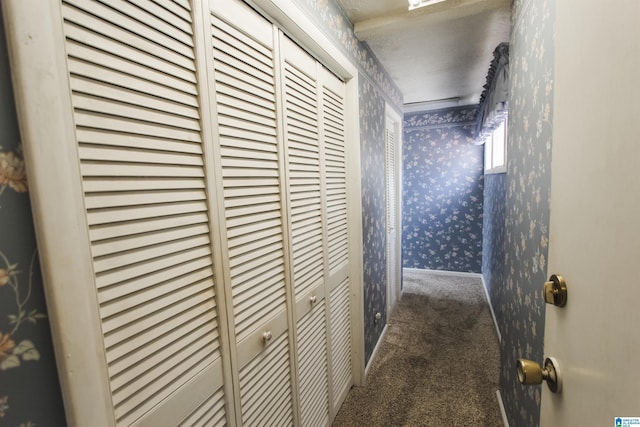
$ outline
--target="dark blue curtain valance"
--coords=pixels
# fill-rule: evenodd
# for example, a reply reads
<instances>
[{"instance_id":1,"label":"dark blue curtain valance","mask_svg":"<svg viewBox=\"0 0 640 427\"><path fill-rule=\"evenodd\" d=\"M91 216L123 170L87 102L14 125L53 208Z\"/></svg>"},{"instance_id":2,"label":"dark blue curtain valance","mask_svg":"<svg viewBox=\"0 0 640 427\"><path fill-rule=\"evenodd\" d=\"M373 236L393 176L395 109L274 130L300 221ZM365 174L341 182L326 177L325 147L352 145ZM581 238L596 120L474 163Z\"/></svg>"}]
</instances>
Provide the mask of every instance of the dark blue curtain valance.
<instances>
[{"instance_id":1,"label":"dark blue curtain valance","mask_svg":"<svg viewBox=\"0 0 640 427\"><path fill-rule=\"evenodd\" d=\"M490 65L483 91L480 99L479 110L477 118L476 136L475 143L478 145L483 144L495 129L506 119L508 103L509 83L509 47L508 43L501 43L495 49L493 53L494 57Z\"/></svg>"}]
</instances>

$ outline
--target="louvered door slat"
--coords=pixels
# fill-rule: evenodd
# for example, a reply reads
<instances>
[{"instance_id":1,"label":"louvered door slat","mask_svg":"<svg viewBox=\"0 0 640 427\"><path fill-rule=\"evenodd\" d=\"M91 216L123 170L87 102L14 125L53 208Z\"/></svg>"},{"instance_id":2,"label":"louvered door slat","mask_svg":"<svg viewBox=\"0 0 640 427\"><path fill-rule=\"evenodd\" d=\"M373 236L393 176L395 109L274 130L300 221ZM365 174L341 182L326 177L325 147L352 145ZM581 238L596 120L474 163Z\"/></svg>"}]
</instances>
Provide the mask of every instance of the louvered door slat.
<instances>
[{"instance_id":1,"label":"louvered door slat","mask_svg":"<svg viewBox=\"0 0 640 427\"><path fill-rule=\"evenodd\" d=\"M224 415L224 395L222 390L218 390L204 401L190 416L181 421L178 427L221 427L227 424Z\"/></svg>"},{"instance_id":2,"label":"louvered door slat","mask_svg":"<svg viewBox=\"0 0 640 427\"><path fill-rule=\"evenodd\" d=\"M88 2L84 0L66 0L62 10L66 20L74 22L74 26L68 26L69 38L90 44L90 40L103 40L96 45L111 49L117 46L124 47L128 50L136 49L141 52L137 55L131 52L132 56L140 59L153 60L156 65L167 70L173 70L178 77L182 76L185 80L195 82L195 67L193 49L187 46L181 45L176 41L153 30L138 21L97 2ZM81 26L91 30L91 34L83 34ZM148 34L143 38L139 33ZM190 76L188 71L193 72Z\"/></svg>"},{"instance_id":3,"label":"louvered door slat","mask_svg":"<svg viewBox=\"0 0 640 427\"><path fill-rule=\"evenodd\" d=\"M149 384L147 390L137 390L131 395L130 399L119 402L114 396L115 410L116 416L120 422L128 424L134 421L152 409L164 399L170 396L172 390L184 385L184 378L193 377L199 372L205 369L208 365L212 364L214 360L208 347L203 347L194 351L190 351L185 354L185 358L179 361L181 363L172 365L173 370L160 372L161 376L159 381Z\"/></svg>"},{"instance_id":4,"label":"louvered door slat","mask_svg":"<svg viewBox=\"0 0 640 427\"><path fill-rule=\"evenodd\" d=\"M199 131L199 123L197 119L187 118L173 114L151 109L143 109L138 106L131 106L126 103L117 101L109 100L102 96L98 97L93 97L82 94L75 94L73 100L75 108L89 112L140 120L151 123L160 124L169 127Z\"/></svg>"},{"instance_id":5,"label":"louvered door slat","mask_svg":"<svg viewBox=\"0 0 640 427\"><path fill-rule=\"evenodd\" d=\"M131 368L137 366L139 360L151 358L156 356L161 360L168 357L184 345L178 343L183 339L196 341L194 337L204 336L210 333L211 329L209 325L215 318L206 310L200 309L189 321L183 322L177 322L157 337L146 337L148 340L139 340L134 343L124 343L113 349L112 354L113 359L109 361L109 370L112 375L116 375L130 372Z\"/></svg>"},{"instance_id":6,"label":"louvered door slat","mask_svg":"<svg viewBox=\"0 0 640 427\"><path fill-rule=\"evenodd\" d=\"M172 305L163 307L154 312L153 308L141 307L134 311L127 311L115 318L105 319L105 343L106 347L115 346L143 333L146 334L149 328L156 326L159 321L173 322L175 317L201 304L213 305L212 301L206 292L201 292L181 301L177 301ZM142 312L151 311L142 320L135 318L136 311Z\"/></svg>"},{"instance_id":7,"label":"louvered door slat","mask_svg":"<svg viewBox=\"0 0 640 427\"><path fill-rule=\"evenodd\" d=\"M144 135L148 137L155 137L176 139L185 142L198 142L200 137L198 133L190 129L183 129L164 125L157 123L139 122L123 117L114 117L104 116L99 113L93 113L89 111L78 110L75 115L77 126L81 127L102 129L107 132L120 132L128 134L139 135Z\"/></svg>"},{"instance_id":8,"label":"louvered door slat","mask_svg":"<svg viewBox=\"0 0 640 427\"><path fill-rule=\"evenodd\" d=\"M74 85L71 90L80 94L89 94L99 92L108 100L117 102L126 99L128 103L140 107L145 107L149 109L181 117L199 120L199 114L197 108L189 106L169 100L159 99L155 96L151 96L130 90L105 84L95 80L78 78L73 81Z\"/></svg>"},{"instance_id":9,"label":"louvered door slat","mask_svg":"<svg viewBox=\"0 0 640 427\"><path fill-rule=\"evenodd\" d=\"M121 209L113 211L104 211L88 212L87 215L88 222L90 226L144 219L154 219L160 217L167 217L167 216L188 214L196 212L207 212L207 204L199 200L198 202L171 204L160 206L150 205L152 206L144 206L124 207Z\"/></svg>"},{"instance_id":10,"label":"louvered door slat","mask_svg":"<svg viewBox=\"0 0 640 427\"><path fill-rule=\"evenodd\" d=\"M352 385L351 356L351 335L350 320L349 283L346 279L332 291L330 295L330 304L331 350L333 370L332 374L333 384L334 405L339 399L343 398L346 391Z\"/></svg>"},{"instance_id":11,"label":"louvered door slat","mask_svg":"<svg viewBox=\"0 0 640 427\"><path fill-rule=\"evenodd\" d=\"M201 189L205 188L205 184L203 180L195 178L175 178L171 179L155 178L139 178L134 180L126 179L119 179L115 178L109 181L104 181L87 177L84 183L84 188L87 193L109 192L113 193L130 191L175 190Z\"/></svg>"},{"instance_id":12,"label":"louvered door slat","mask_svg":"<svg viewBox=\"0 0 640 427\"><path fill-rule=\"evenodd\" d=\"M260 67L261 72L273 75L272 49L271 47L272 41L262 38L256 34L250 34L225 22L214 15L212 18L214 39L220 40L227 45L233 45L238 51L243 52L241 57L246 57L244 52L252 52L248 55L252 61L257 60L262 62L265 67ZM263 27L256 30L268 33L270 29L263 25L259 25ZM248 29L250 31L255 28Z\"/></svg>"},{"instance_id":13,"label":"louvered door slat","mask_svg":"<svg viewBox=\"0 0 640 427\"><path fill-rule=\"evenodd\" d=\"M84 144L101 145L107 147L126 147L132 149L152 149L157 151L178 153L181 154L202 154L202 148L199 144L187 141L180 141L148 136L149 135L123 135L116 132L107 132L90 129L78 129L77 134L78 142Z\"/></svg>"},{"instance_id":14,"label":"louvered door slat","mask_svg":"<svg viewBox=\"0 0 640 427\"><path fill-rule=\"evenodd\" d=\"M161 82L177 82L171 86L196 96L195 79L193 75L193 70L186 69L177 64L162 59L162 55L168 51L162 53L162 48L157 48L155 55L142 54L135 48L125 42L117 42L100 34L88 33L86 29L68 22L65 26L65 31L68 35L70 48L76 44L87 46L91 48L86 50L95 51L103 55L111 55L113 59L112 68L117 67L118 63L123 64L126 68L139 70L146 80L150 80L154 75L162 76ZM94 21L93 25L99 24L88 15L69 9L75 12L77 21ZM86 62L93 62L93 58L78 55L79 59ZM104 28L104 33L108 32L111 28ZM102 60L98 56L97 61Z\"/></svg>"},{"instance_id":15,"label":"louvered door slat","mask_svg":"<svg viewBox=\"0 0 640 427\"><path fill-rule=\"evenodd\" d=\"M283 51L283 73L285 128L285 137L287 149L287 171L289 179L290 197L290 218L294 289L296 298L301 297L317 283L322 281L324 272L323 263L321 193L320 183L321 179L318 119L318 106L316 80L316 65L314 59L284 36L281 40Z\"/></svg>"},{"instance_id":16,"label":"louvered door slat","mask_svg":"<svg viewBox=\"0 0 640 427\"><path fill-rule=\"evenodd\" d=\"M114 207L119 206L131 206L135 204L143 205L147 204L168 203L187 201L202 200L206 198L205 192L200 189L189 190L168 190L162 193L151 191L142 191L138 194L108 193L104 194L88 193L86 196L86 205L87 209L97 209Z\"/></svg>"},{"instance_id":17,"label":"louvered door slat","mask_svg":"<svg viewBox=\"0 0 640 427\"><path fill-rule=\"evenodd\" d=\"M189 356L194 352L202 350L202 358L208 357L206 353L210 347L219 337L214 334L199 335L194 335L183 337L191 339L191 341L184 339L178 340L173 347L173 353L157 354L146 360L147 367L143 368L134 369L121 376L114 375L112 381L114 390L113 395L114 401L118 402L121 396L130 396L138 393L142 390L146 388L159 377L161 373L174 368L179 360Z\"/></svg>"},{"instance_id":18,"label":"louvered door slat","mask_svg":"<svg viewBox=\"0 0 640 427\"><path fill-rule=\"evenodd\" d=\"M153 2L175 15L188 24L192 23L191 10L191 5L190 0L153 0ZM190 25L179 23L177 25L184 29L187 32L192 31ZM172 16L167 16L166 21L171 23L176 20ZM159 17L163 10L156 10L155 12Z\"/></svg>"},{"instance_id":19,"label":"louvered door slat","mask_svg":"<svg viewBox=\"0 0 640 427\"><path fill-rule=\"evenodd\" d=\"M171 100L188 106L197 107L196 91L194 84L169 75L161 71L157 71L123 58L118 57L104 51L69 40L66 46L69 57L68 66L72 75L91 78L97 81L114 84L132 90L137 90L157 97L163 100Z\"/></svg>"},{"instance_id":20,"label":"louvered door slat","mask_svg":"<svg viewBox=\"0 0 640 427\"><path fill-rule=\"evenodd\" d=\"M218 18L213 16L213 34L216 101L224 113L218 117L226 221L236 337L236 341L240 342L252 333L261 317L285 309L283 234L281 218L280 173L276 127L276 101L272 51L260 41ZM237 186L238 181L249 183L251 188ZM250 238L257 235L266 236L259 240ZM267 264L272 269L267 273L264 268Z\"/></svg>"},{"instance_id":21,"label":"louvered door slat","mask_svg":"<svg viewBox=\"0 0 640 427\"><path fill-rule=\"evenodd\" d=\"M192 259L187 262L183 262L172 267L139 277L117 286L108 287L100 290L98 294L99 302L103 303L107 303L118 298L133 295L142 290L149 289L167 280L175 279L210 265L209 260L210 256L205 256L199 259Z\"/></svg>"},{"instance_id":22,"label":"louvered door slat","mask_svg":"<svg viewBox=\"0 0 640 427\"><path fill-rule=\"evenodd\" d=\"M91 241L98 241L106 239L116 238L141 233L153 232L161 230L171 230L172 228L189 227L195 224L207 223L208 219L206 213L200 212L197 212L183 215L154 219L148 218L143 224L139 224L135 221L124 222L120 223L97 226L92 227L89 231Z\"/></svg>"},{"instance_id":23,"label":"louvered door slat","mask_svg":"<svg viewBox=\"0 0 640 427\"><path fill-rule=\"evenodd\" d=\"M81 144L79 147L79 155L82 160L106 162L143 163L151 163L196 166L203 166L201 155L188 153L184 153L168 152L134 148L130 147L119 147L105 146L101 144Z\"/></svg>"},{"instance_id":24,"label":"louvered door slat","mask_svg":"<svg viewBox=\"0 0 640 427\"><path fill-rule=\"evenodd\" d=\"M176 253L153 258L142 263L132 264L128 266L123 266L117 269L108 270L101 274L97 272L96 283L98 289L105 287L111 287L118 285L125 287L129 285L127 281L148 275L158 271L170 268L201 257L206 257L211 255L211 251L209 246L201 246L189 250L176 252Z\"/></svg>"},{"instance_id":25,"label":"louvered door slat","mask_svg":"<svg viewBox=\"0 0 640 427\"><path fill-rule=\"evenodd\" d=\"M322 94L322 103L326 169L326 193L328 209L327 214L327 224L329 268L332 273L338 271L348 260L347 214L345 144L344 133L344 98L329 87L323 87Z\"/></svg>"},{"instance_id":26,"label":"louvered door slat","mask_svg":"<svg viewBox=\"0 0 640 427\"><path fill-rule=\"evenodd\" d=\"M300 389L301 424L310 427L327 425L329 416L329 410L327 398L328 390L327 367L327 353L325 308L324 301L318 305L298 323L298 341Z\"/></svg>"},{"instance_id":27,"label":"louvered door slat","mask_svg":"<svg viewBox=\"0 0 640 427\"><path fill-rule=\"evenodd\" d=\"M174 19L177 17L158 7L151 0L140 0L116 1L110 0L109 6L133 18L137 21L146 23L148 27L154 28L155 33L159 33L186 45L193 48L193 32L190 24L179 19ZM175 51L184 54L180 48ZM145 35L143 31L141 35Z\"/></svg>"},{"instance_id":28,"label":"louvered door slat","mask_svg":"<svg viewBox=\"0 0 640 427\"><path fill-rule=\"evenodd\" d=\"M283 334L265 349L264 354L252 361L240 371L240 379L241 397L243 412L243 424L248 426L257 425L275 425L282 426L293 425L293 415L291 411L291 388L289 382L289 369L290 371L286 334ZM270 375L263 375L266 371Z\"/></svg>"},{"instance_id":29,"label":"louvered door slat","mask_svg":"<svg viewBox=\"0 0 640 427\"><path fill-rule=\"evenodd\" d=\"M92 251L99 309L115 418L118 426L147 421L157 426L158 419L184 419L215 391L206 387L205 381L218 390L213 418L225 419L220 380L210 381L221 373L221 356L213 278L212 248L207 210L208 199L202 144L193 33L190 9L164 2L163 6L148 0L100 2L92 0L64 0L62 4L74 118Z\"/></svg>"}]
</instances>

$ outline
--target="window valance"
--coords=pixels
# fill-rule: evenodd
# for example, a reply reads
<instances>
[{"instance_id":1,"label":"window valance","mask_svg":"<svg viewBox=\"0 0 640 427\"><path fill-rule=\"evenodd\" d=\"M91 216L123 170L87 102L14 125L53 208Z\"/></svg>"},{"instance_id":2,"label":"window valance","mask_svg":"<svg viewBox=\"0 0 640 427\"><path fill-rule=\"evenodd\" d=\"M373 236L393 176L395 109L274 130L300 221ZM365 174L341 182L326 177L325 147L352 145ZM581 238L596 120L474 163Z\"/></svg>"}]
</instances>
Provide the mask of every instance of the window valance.
<instances>
[{"instance_id":1,"label":"window valance","mask_svg":"<svg viewBox=\"0 0 640 427\"><path fill-rule=\"evenodd\" d=\"M509 88L509 47L508 43L501 43L495 49L493 53L494 57L490 65L486 79L483 92L480 99L479 110L477 118L476 137L475 143L479 145L483 144L491 133L506 119Z\"/></svg>"}]
</instances>

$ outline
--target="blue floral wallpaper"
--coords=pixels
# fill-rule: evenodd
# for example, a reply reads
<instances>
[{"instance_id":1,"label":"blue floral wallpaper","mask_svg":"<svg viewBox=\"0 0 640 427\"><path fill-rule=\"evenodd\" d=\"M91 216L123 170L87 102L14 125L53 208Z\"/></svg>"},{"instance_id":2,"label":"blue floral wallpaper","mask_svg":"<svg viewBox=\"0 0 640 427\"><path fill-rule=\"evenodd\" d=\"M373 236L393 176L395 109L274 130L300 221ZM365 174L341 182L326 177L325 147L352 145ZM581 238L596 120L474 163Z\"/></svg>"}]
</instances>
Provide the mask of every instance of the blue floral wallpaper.
<instances>
[{"instance_id":1,"label":"blue floral wallpaper","mask_svg":"<svg viewBox=\"0 0 640 427\"><path fill-rule=\"evenodd\" d=\"M546 279L549 229L553 88L554 62L554 38L555 4L553 0L514 0L512 16L513 25L510 43L510 79L508 149L508 164L506 178L506 204L503 282L492 290L495 313L502 321L501 366L501 388L508 418L511 426L539 426L541 390L539 386L521 386L517 381L515 363L518 356L542 362L545 310L541 289Z\"/></svg>"},{"instance_id":2,"label":"blue floral wallpaper","mask_svg":"<svg viewBox=\"0 0 640 427\"><path fill-rule=\"evenodd\" d=\"M384 134L385 100L366 78L359 78L360 104L361 164L363 227L364 306L365 344L365 362L368 362L386 323L386 217L385 170L385 141ZM383 318L375 322L375 315L379 311Z\"/></svg>"},{"instance_id":3,"label":"blue floral wallpaper","mask_svg":"<svg viewBox=\"0 0 640 427\"><path fill-rule=\"evenodd\" d=\"M483 146L473 145L477 106L471 106L408 114L404 118L403 156L402 231L402 247L403 267L464 272L480 272L482 264L483 166Z\"/></svg>"},{"instance_id":4,"label":"blue floral wallpaper","mask_svg":"<svg viewBox=\"0 0 640 427\"><path fill-rule=\"evenodd\" d=\"M506 205L506 173L486 174L484 181L483 239L482 260L482 273L496 317L498 325L504 324L503 311L495 309L504 302L500 299L504 293L500 291L503 286L504 281L505 249L504 245L505 237Z\"/></svg>"},{"instance_id":5,"label":"blue floral wallpaper","mask_svg":"<svg viewBox=\"0 0 640 427\"><path fill-rule=\"evenodd\" d=\"M28 192L29 190L20 142L9 69L3 20L0 15L0 425L13 427L56 426L66 425L47 315Z\"/></svg>"}]
</instances>

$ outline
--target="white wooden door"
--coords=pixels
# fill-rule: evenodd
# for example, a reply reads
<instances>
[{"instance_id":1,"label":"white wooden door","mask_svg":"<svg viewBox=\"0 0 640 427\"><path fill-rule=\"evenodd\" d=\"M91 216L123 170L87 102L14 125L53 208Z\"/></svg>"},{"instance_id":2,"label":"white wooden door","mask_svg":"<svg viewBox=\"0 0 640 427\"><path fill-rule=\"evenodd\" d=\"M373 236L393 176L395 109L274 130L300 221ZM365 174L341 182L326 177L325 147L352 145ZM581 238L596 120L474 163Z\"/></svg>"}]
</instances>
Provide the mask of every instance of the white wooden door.
<instances>
[{"instance_id":1,"label":"white wooden door","mask_svg":"<svg viewBox=\"0 0 640 427\"><path fill-rule=\"evenodd\" d=\"M547 306L545 325L545 355L559 358L565 386L561 395L554 395L543 385L541 426L615 426L614 417L640 417L640 373L637 362L640 350L638 264L640 252L640 180L638 176L640 117L638 74L640 67L640 3L634 0L622 0L614 3L574 1L556 2L555 86L552 159L552 179L549 272L564 275L568 286L568 302L565 308Z\"/></svg>"}]
</instances>

